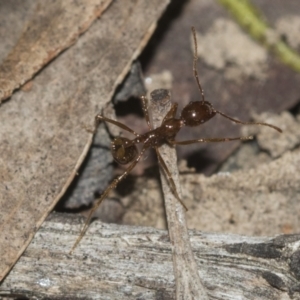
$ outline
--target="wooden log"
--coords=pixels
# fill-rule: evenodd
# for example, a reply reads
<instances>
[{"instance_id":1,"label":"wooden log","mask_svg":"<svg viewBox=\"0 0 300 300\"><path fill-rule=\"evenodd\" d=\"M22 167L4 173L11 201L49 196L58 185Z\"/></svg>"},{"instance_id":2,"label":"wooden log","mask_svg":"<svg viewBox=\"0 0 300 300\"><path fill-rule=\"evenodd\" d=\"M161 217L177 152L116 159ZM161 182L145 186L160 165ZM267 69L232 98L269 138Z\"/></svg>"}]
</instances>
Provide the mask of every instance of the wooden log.
<instances>
[{"instance_id":1,"label":"wooden log","mask_svg":"<svg viewBox=\"0 0 300 300\"><path fill-rule=\"evenodd\" d=\"M98 221L92 223L82 241L72 255L68 254L85 220L66 214L53 213L44 223L23 255L0 286L0 296L47 299L175 299L175 282L172 263L171 247L167 231L146 227L123 226L111 224L104 224ZM300 299L300 234L271 237L250 237L228 234L218 234L189 231L190 239L201 279L208 293L210 299Z\"/></svg>"}]
</instances>

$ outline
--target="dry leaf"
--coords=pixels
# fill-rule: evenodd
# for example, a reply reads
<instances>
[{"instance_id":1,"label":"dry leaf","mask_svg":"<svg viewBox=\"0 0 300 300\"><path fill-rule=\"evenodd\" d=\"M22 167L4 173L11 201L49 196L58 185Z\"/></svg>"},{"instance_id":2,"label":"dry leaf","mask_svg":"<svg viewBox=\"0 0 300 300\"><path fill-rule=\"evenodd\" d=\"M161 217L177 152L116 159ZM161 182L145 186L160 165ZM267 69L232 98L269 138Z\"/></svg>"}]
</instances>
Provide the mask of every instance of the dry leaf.
<instances>
[{"instance_id":1,"label":"dry leaf","mask_svg":"<svg viewBox=\"0 0 300 300\"><path fill-rule=\"evenodd\" d=\"M58 1L50 2L45 5L43 1L37 2L37 8L28 24L26 29L16 45L4 61L0 67L0 103L11 95L14 90L19 87L27 81L52 59L57 56L60 52L68 47L76 41L79 35L88 29L93 21L102 14L112 0L81 0L79 1Z\"/></svg>"},{"instance_id":2,"label":"dry leaf","mask_svg":"<svg viewBox=\"0 0 300 300\"><path fill-rule=\"evenodd\" d=\"M155 29L156 22L169 1L127 1L114 1L104 15L91 26L75 45L66 51L45 68L34 78L32 88L29 92L19 91L14 94L11 99L3 104L0 109L1 126L0 131L0 172L1 176L0 195L0 233L0 278L3 278L27 246L35 232L71 182L87 152L93 136L84 128L93 126L94 117L111 98L115 89L129 70L132 60L137 57Z\"/></svg>"}]
</instances>

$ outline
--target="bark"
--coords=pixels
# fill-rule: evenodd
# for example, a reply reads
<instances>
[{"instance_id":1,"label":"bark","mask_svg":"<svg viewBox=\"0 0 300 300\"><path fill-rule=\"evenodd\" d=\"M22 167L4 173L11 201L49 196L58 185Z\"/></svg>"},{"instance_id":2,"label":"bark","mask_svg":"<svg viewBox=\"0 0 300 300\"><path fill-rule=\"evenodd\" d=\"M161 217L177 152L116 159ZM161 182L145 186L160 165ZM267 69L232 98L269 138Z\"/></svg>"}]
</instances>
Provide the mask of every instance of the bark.
<instances>
[{"instance_id":1,"label":"bark","mask_svg":"<svg viewBox=\"0 0 300 300\"><path fill-rule=\"evenodd\" d=\"M102 223L97 221L91 225L82 241L71 256L68 253L81 228L83 220L69 214L51 214L44 223L25 252L0 287L0 296L6 295L32 298L63 299L175 299L175 282L172 263L172 253L167 231L146 227L122 226ZM300 235L282 235L274 237L250 237L228 234L218 234L189 231L191 243L201 279L207 291L210 299L300 299L300 271L299 267L300 253L299 249Z\"/></svg>"}]
</instances>

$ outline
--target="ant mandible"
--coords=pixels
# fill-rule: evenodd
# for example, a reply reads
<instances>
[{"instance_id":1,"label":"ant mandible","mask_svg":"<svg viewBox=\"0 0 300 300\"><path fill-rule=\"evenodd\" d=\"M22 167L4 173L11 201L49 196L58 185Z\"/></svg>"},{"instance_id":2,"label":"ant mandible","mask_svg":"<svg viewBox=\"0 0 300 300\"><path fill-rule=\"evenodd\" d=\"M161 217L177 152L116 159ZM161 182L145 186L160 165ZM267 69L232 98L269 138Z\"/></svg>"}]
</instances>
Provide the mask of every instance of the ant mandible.
<instances>
[{"instance_id":1,"label":"ant mandible","mask_svg":"<svg viewBox=\"0 0 300 300\"><path fill-rule=\"evenodd\" d=\"M195 143L212 142L221 142L239 140L252 140L253 136L228 138L204 138L182 141L176 141L175 138L180 129L185 126L190 127L198 126L208 121L218 114L238 124L249 125L259 125L271 127L279 132L283 131L279 128L270 124L258 122L243 122L233 118L213 108L212 104L205 100L204 92L200 83L197 68L197 63L198 59L197 52L197 42L195 28L191 27L194 43L193 73L200 92L202 99L201 101L195 101L191 102L184 107L179 117L176 118L178 103L173 103L169 111L164 118L160 127L153 129L151 125L148 110L148 99L144 96L141 97L143 110L146 121L150 131L143 134L139 134L124 124L99 114L95 117L96 126L101 122L108 122L136 136L131 140L127 138L118 136L111 142L111 153L116 162L120 164L130 164L123 174L114 179L95 203L90 213L80 234L70 252L71 254L82 238L88 227L94 212L108 195L110 191L116 187L118 183L124 179L140 160L147 149L154 148L158 157L158 161L168 179L173 193L187 211L187 208L178 195L172 176L158 150L158 147L165 143L172 146L179 145L186 145ZM154 91L150 94L153 99L163 99L170 98L169 90L159 89ZM142 144L142 150L138 153L137 144Z\"/></svg>"}]
</instances>

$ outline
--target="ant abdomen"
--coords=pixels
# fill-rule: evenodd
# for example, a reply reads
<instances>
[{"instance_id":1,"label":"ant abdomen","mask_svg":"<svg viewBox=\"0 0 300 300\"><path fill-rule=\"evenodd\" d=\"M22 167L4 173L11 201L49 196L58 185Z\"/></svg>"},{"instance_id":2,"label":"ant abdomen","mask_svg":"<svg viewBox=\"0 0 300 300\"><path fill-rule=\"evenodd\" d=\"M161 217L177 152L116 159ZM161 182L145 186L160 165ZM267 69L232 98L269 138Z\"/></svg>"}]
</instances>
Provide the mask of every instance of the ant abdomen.
<instances>
[{"instance_id":1,"label":"ant abdomen","mask_svg":"<svg viewBox=\"0 0 300 300\"><path fill-rule=\"evenodd\" d=\"M206 101L195 101L190 103L182 109L181 118L185 125L190 127L197 126L201 124L206 122L215 116L216 112L210 103Z\"/></svg>"},{"instance_id":2,"label":"ant abdomen","mask_svg":"<svg viewBox=\"0 0 300 300\"><path fill-rule=\"evenodd\" d=\"M133 161L137 156L138 154L138 150L135 144L131 144L133 143L128 139L123 137L115 137L111 144L111 150L113 157L117 163L122 164L126 164Z\"/></svg>"}]
</instances>

